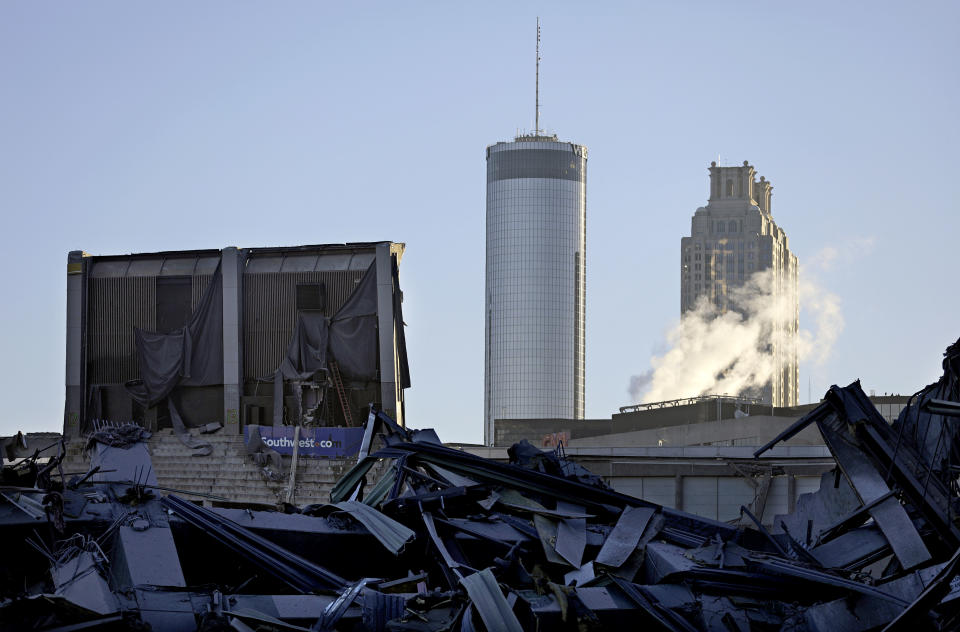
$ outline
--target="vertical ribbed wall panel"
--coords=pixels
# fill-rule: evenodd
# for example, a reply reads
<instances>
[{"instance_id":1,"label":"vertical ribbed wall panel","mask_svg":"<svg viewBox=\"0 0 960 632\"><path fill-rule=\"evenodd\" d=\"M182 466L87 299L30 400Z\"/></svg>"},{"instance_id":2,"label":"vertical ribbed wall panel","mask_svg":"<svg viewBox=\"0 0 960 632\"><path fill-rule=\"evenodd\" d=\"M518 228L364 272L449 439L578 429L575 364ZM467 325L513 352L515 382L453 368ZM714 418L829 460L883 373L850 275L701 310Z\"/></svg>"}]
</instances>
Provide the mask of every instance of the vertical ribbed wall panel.
<instances>
[{"instance_id":1,"label":"vertical ribbed wall panel","mask_svg":"<svg viewBox=\"0 0 960 632\"><path fill-rule=\"evenodd\" d=\"M195 312L203 295L209 285L212 277L209 273L204 275L193 275L191 285L191 310Z\"/></svg>"},{"instance_id":2,"label":"vertical ribbed wall panel","mask_svg":"<svg viewBox=\"0 0 960 632\"><path fill-rule=\"evenodd\" d=\"M363 270L344 271L269 273L248 273L243 276L244 378L268 377L278 367L291 337L296 320L296 285L307 283L324 283L326 287L326 304L325 315L331 316L338 310L354 291L363 275Z\"/></svg>"},{"instance_id":3,"label":"vertical ribbed wall panel","mask_svg":"<svg viewBox=\"0 0 960 632\"><path fill-rule=\"evenodd\" d=\"M121 383L138 377L134 339L134 327L152 331L156 329L156 286L154 277L124 277L120 278L90 278L88 289L88 327L87 348L88 382L92 384Z\"/></svg>"}]
</instances>

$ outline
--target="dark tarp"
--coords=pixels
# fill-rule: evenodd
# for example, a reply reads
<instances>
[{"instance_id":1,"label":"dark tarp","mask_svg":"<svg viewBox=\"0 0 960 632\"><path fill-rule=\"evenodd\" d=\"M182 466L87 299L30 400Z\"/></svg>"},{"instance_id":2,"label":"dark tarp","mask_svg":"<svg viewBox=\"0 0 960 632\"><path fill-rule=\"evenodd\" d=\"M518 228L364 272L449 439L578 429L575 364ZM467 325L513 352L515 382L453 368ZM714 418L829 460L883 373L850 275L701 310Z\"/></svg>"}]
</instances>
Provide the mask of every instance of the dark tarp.
<instances>
[{"instance_id":1,"label":"dark tarp","mask_svg":"<svg viewBox=\"0 0 960 632\"><path fill-rule=\"evenodd\" d=\"M261 474L267 479L276 482L283 482L286 478L283 474L283 459L279 452L271 448L264 443L260 434L259 430L244 433L244 441L247 455L252 457L255 464L261 468ZM258 425L248 424L248 427L256 429Z\"/></svg>"},{"instance_id":2,"label":"dark tarp","mask_svg":"<svg viewBox=\"0 0 960 632\"><path fill-rule=\"evenodd\" d=\"M333 358L339 365L341 374L346 378L361 381L371 381L377 378L377 353L378 349L377 330L377 295L376 262L373 262L365 273L357 287L348 299L331 319L329 334L329 351Z\"/></svg>"},{"instance_id":3,"label":"dark tarp","mask_svg":"<svg viewBox=\"0 0 960 632\"><path fill-rule=\"evenodd\" d=\"M273 416L274 424L282 423L283 398L283 385L285 380L303 380L312 377L316 372L327 368L327 350L330 327L327 318L318 312L299 312L296 325L283 360L274 374L274 405ZM299 405L299 389L296 393Z\"/></svg>"},{"instance_id":4,"label":"dark tarp","mask_svg":"<svg viewBox=\"0 0 960 632\"><path fill-rule=\"evenodd\" d=\"M274 375L274 380L291 379L289 380L307 379L319 370L327 368L327 351L329 332L329 326L328 319L318 312L300 312L298 316L296 325L283 360Z\"/></svg>"},{"instance_id":5,"label":"dark tarp","mask_svg":"<svg viewBox=\"0 0 960 632\"><path fill-rule=\"evenodd\" d=\"M546 473L556 476L574 480L603 489L609 489L602 477L593 474L582 466L568 459L557 450L549 451L542 451L530 444L525 438L518 443L514 443L508 450L509 463L528 469Z\"/></svg>"},{"instance_id":6,"label":"dark tarp","mask_svg":"<svg viewBox=\"0 0 960 632\"><path fill-rule=\"evenodd\" d=\"M90 385L89 390L87 408L87 418L100 421L104 419L103 390L100 384Z\"/></svg>"},{"instance_id":7,"label":"dark tarp","mask_svg":"<svg viewBox=\"0 0 960 632\"><path fill-rule=\"evenodd\" d=\"M168 412L173 429L179 440L186 446L194 451L190 456L207 456L212 454L213 448L211 443L204 441L195 439L189 432L186 427L172 398L167 399Z\"/></svg>"},{"instance_id":8,"label":"dark tarp","mask_svg":"<svg viewBox=\"0 0 960 632\"><path fill-rule=\"evenodd\" d=\"M186 325L172 332L165 334L135 329L135 341L140 379L125 383L126 389L134 400L145 406L152 407L166 397L178 385L192 386L219 385L223 383L223 346L222 279L221 269L219 264L197 308Z\"/></svg>"},{"instance_id":9,"label":"dark tarp","mask_svg":"<svg viewBox=\"0 0 960 632\"><path fill-rule=\"evenodd\" d=\"M359 381L368 382L376 379L378 366L376 262L373 262L364 274L355 290L331 319L314 312L301 312L282 362L274 374L274 401L273 424L282 424L283 396L283 384L285 380L303 380L311 378L318 370L326 370L330 358L336 361L344 378Z\"/></svg>"}]
</instances>

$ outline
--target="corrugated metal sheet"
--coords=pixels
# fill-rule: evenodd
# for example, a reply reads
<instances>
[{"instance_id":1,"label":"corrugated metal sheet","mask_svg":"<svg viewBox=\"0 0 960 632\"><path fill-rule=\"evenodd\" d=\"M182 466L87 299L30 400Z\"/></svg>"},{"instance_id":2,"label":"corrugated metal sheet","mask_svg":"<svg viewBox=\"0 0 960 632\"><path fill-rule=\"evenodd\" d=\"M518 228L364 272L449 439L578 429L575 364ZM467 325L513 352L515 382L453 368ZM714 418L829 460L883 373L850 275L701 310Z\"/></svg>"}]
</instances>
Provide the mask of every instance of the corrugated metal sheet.
<instances>
[{"instance_id":1,"label":"corrugated metal sheet","mask_svg":"<svg viewBox=\"0 0 960 632\"><path fill-rule=\"evenodd\" d=\"M156 326L156 277L121 277L117 278L90 278L88 287L87 342L87 356L88 384L120 383L138 377L135 354L134 337L134 328L153 330Z\"/></svg>"},{"instance_id":2,"label":"corrugated metal sheet","mask_svg":"<svg viewBox=\"0 0 960 632\"><path fill-rule=\"evenodd\" d=\"M213 275L211 274L203 274L201 275L193 275L191 285L191 309L196 310L203 295L209 285Z\"/></svg>"},{"instance_id":3,"label":"corrugated metal sheet","mask_svg":"<svg viewBox=\"0 0 960 632\"><path fill-rule=\"evenodd\" d=\"M395 555L399 555L407 543L415 537L415 532L404 525L381 513L372 507L357 501L348 500L336 503L336 507L348 513L358 521L383 544L385 548Z\"/></svg>"},{"instance_id":4,"label":"corrugated metal sheet","mask_svg":"<svg viewBox=\"0 0 960 632\"><path fill-rule=\"evenodd\" d=\"M473 606L477 611L487 630L501 630L505 632L522 632L523 629L510 604L505 597L497 581L489 567L481 571L462 578L461 583L467 591Z\"/></svg>"},{"instance_id":5,"label":"corrugated metal sheet","mask_svg":"<svg viewBox=\"0 0 960 632\"><path fill-rule=\"evenodd\" d=\"M150 331L156 330L156 277L152 276L95 277L88 279L87 358L89 384L104 384L121 383L139 377L135 352L134 329L138 328ZM191 292L191 308L195 309L212 278L211 274L192 275Z\"/></svg>"},{"instance_id":6,"label":"corrugated metal sheet","mask_svg":"<svg viewBox=\"0 0 960 632\"><path fill-rule=\"evenodd\" d=\"M244 273L243 281L244 377L248 379L270 375L277 367L289 342L296 320L296 285L304 283L324 283L326 288L326 300L325 315L332 316L350 296L362 277L365 270L262 273Z\"/></svg>"},{"instance_id":7,"label":"corrugated metal sheet","mask_svg":"<svg viewBox=\"0 0 960 632\"><path fill-rule=\"evenodd\" d=\"M245 273L243 303L245 378L252 378L270 374L276 369L289 341L296 319L296 285L304 283L324 283L326 288L326 315L332 316L350 296L364 274L365 269L348 270L264 273ZM91 277L88 281L88 329L87 344L88 382L92 384L119 383L138 378L134 344L133 328L156 330L156 276L129 276ZM213 276L205 271L192 275L191 306L195 310Z\"/></svg>"}]
</instances>

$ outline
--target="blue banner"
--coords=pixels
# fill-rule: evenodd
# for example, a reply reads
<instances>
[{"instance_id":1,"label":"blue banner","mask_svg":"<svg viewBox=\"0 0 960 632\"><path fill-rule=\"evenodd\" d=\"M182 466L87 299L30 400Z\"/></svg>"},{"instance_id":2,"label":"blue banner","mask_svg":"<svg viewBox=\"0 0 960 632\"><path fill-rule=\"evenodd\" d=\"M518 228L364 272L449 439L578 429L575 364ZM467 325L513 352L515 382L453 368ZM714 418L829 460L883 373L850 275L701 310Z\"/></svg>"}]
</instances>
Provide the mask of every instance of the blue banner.
<instances>
[{"instance_id":1,"label":"blue banner","mask_svg":"<svg viewBox=\"0 0 960 632\"><path fill-rule=\"evenodd\" d=\"M327 427L313 428L301 427L300 432L298 453L300 457L323 458L339 458L358 455L364 432L364 428ZM293 455L295 427L289 426L248 425L243 429L248 444L252 435L258 434L265 445L283 455Z\"/></svg>"}]
</instances>

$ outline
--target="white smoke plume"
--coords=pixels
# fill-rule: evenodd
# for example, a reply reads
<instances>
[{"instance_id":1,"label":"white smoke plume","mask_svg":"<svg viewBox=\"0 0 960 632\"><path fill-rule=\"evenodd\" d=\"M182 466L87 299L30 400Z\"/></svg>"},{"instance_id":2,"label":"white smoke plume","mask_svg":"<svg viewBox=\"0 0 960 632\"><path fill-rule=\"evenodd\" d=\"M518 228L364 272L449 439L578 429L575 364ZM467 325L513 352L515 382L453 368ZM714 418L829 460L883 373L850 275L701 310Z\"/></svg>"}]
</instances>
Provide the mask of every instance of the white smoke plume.
<instances>
[{"instance_id":1,"label":"white smoke plume","mask_svg":"<svg viewBox=\"0 0 960 632\"><path fill-rule=\"evenodd\" d=\"M649 371L631 378L629 391L633 402L651 402L709 394L737 394L759 390L772 376L776 365L770 341L782 341L795 317L793 300L785 290L774 292L775 278L770 270L756 272L744 285L728 290L728 305L734 307L722 313L705 297L692 309L683 314L680 320L667 334L667 352L651 357ZM816 286L812 280L801 277L798 288L799 300L806 314L812 315L815 329L800 329L796 338L798 361L810 360L818 364L824 362L844 325L838 297Z\"/></svg>"},{"instance_id":2,"label":"white smoke plume","mask_svg":"<svg viewBox=\"0 0 960 632\"><path fill-rule=\"evenodd\" d=\"M819 250L804 268L804 272L823 271L828 271L838 263L850 265L857 259L872 253L876 244L876 238L872 236L863 236L861 237L854 237L846 241L842 248L828 245Z\"/></svg>"}]
</instances>

